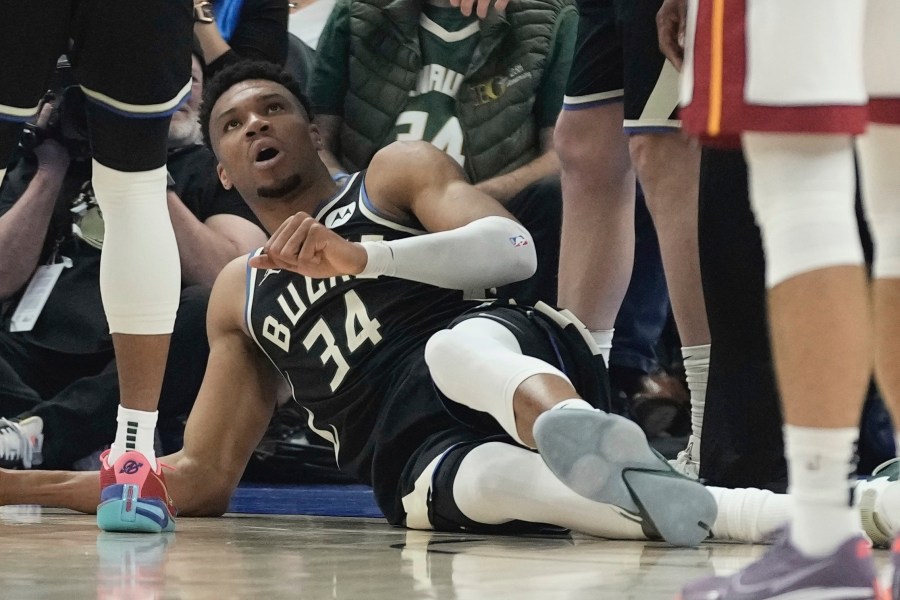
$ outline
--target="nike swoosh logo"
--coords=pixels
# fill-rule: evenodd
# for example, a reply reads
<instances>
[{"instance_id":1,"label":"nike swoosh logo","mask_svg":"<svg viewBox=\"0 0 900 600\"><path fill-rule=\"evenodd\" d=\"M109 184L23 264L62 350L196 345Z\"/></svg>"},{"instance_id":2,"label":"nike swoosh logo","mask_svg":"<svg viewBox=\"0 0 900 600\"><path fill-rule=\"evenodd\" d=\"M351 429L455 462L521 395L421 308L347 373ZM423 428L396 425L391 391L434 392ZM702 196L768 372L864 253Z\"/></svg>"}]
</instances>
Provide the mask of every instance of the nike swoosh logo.
<instances>
[{"instance_id":1,"label":"nike swoosh logo","mask_svg":"<svg viewBox=\"0 0 900 600\"><path fill-rule=\"evenodd\" d=\"M752 594L764 591L773 594L780 592L798 582L819 572L833 568L834 565L830 562L819 562L793 572L777 580L770 580L757 584L744 584L740 579L744 575L743 571L735 575L732 579L732 588L735 592L743 594Z\"/></svg>"},{"instance_id":2,"label":"nike swoosh logo","mask_svg":"<svg viewBox=\"0 0 900 600\"><path fill-rule=\"evenodd\" d=\"M640 525L643 524L643 520L639 516L629 512L617 506L610 505L614 512L625 519Z\"/></svg>"}]
</instances>

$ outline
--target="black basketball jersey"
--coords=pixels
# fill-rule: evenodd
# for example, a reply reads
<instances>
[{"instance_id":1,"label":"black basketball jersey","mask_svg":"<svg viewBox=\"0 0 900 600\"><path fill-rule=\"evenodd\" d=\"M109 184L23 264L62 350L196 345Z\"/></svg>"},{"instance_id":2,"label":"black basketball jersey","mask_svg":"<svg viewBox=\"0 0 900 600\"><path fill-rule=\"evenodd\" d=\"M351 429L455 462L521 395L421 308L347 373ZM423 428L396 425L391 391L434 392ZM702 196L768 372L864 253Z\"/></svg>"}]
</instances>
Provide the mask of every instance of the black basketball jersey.
<instances>
[{"instance_id":1,"label":"black basketball jersey","mask_svg":"<svg viewBox=\"0 0 900 600\"><path fill-rule=\"evenodd\" d=\"M334 444L339 466L370 484L372 454L375 443L373 432L386 389L407 359L420 357L427 339L477 303L464 300L462 292L391 277L367 278L348 276L317 280L284 270L248 269L246 320L252 337L289 383L294 399L310 413L309 424L318 434ZM419 222L399 223L379 212L366 195L363 171L352 176L337 195L320 205L313 217L346 239L354 242L401 239L425 233Z\"/></svg>"}]
</instances>

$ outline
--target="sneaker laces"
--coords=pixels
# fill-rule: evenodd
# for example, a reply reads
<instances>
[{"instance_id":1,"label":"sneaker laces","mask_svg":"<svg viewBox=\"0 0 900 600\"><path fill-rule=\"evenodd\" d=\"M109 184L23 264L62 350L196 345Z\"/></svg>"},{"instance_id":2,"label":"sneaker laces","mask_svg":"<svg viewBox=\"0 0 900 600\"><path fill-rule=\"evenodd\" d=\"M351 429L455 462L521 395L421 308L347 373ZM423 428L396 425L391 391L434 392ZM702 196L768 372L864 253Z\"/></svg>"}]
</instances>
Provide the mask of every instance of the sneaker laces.
<instances>
[{"instance_id":1,"label":"sneaker laces","mask_svg":"<svg viewBox=\"0 0 900 600\"><path fill-rule=\"evenodd\" d=\"M11 465L16 465L20 462L23 469L30 469L32 465L33 451L33 446L30 439L22 430L18 423L4 418L0 417L0 462Z\"/></svg>"},{"instance_id":2,"label":"sneaker laces","mask_svg":"<svg viewBox=\"0 0 900 600\"><path fill-rule=\"evenodd\" d=\"M685 450L681 451L674 460L669 461L672 468L679 473L687 477L694 479L699 479L699 460L695 459L692 454L694 445L693 436L691 438Z\"/></svg>"}]
</instances>

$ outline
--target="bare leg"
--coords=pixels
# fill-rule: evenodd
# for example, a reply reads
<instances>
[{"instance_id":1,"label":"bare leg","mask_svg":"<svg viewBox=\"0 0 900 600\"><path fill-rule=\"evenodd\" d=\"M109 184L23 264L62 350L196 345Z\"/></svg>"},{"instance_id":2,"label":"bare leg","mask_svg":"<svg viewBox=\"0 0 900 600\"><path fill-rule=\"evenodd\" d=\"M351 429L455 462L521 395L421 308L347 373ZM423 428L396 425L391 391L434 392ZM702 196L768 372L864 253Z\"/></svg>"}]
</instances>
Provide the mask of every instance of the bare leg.
<instances>
[{"instance_id":1,"label":"bare leg","mask_svg":"<svg viewBox=\"0 0 900 600\"><path fill-rule=\"evenodd\" d=\"M555 129L555 144L562 166L563 212L559 277L559 304L575 313L590 330L612 329L630 280L634 246L634 204L635 184L622 125L624 116L621 102L587 109L562 111Z\"/></svg>"},{"instance_id":2,"label":"bare leg","mask_svg":"<svg viewBox=\"0 0 900 600\"><path fill-rule=\"evenodd\" d=\"M847 266L823 269L798 276L778 285L768 292L772 341L777 375L785 412L785 421L794 425L825 428L852 427L857 423L871 371L871 326L869 320L867 281L864 268ZM823 378L823 372L831 375Z\"/></svg>"},{"instance_id":3,"label":"bare leg","mask_svg":"<svg viewBox=\"0 0 900 600\"><path fill-rule=\"evenodd\" d=\"M122 407L151 412L156 411L160 394L169 346L170 335L143 335L113 334L112 336L117 360Z\"/></svg>"},{"instance_id":4,"label":"bare leg","mask_svg":"<svg viewBox=\"0 0 900 600\"><path fill-rule=\"evenodd\" d=\"M642 134L633 136L629 143L633 163L638 174L657 233L674 315L683 346L709 344L710 339L699 269L698 232L698 218L699 150L678 132L661 134Z\"/></svg>"}]
</instances>

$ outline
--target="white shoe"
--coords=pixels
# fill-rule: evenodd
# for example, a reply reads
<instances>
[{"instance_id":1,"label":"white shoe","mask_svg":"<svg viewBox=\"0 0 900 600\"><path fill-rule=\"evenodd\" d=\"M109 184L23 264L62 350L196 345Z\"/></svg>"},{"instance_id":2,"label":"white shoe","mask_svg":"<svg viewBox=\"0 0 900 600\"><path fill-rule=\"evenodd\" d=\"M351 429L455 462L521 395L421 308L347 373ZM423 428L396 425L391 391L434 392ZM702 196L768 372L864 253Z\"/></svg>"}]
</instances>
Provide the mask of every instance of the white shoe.
<instances>
[{"instance_id":1,"label":"white shoe","mask_svg":"<svg viewBox=\"0 0 900 600\"><path fill-rule=\"evenodd\" d=\"M0 417L0 467L11 469L29 469L42 463L42 448L43 440L42 427L43 423L41 417L30 417L19 422L11 421Z\"/></svg>"},{"instance_id":2,"label":"white shoe","mask_svg":"<svg viewBox=\"0 0 900 600\"><path fill-rule=\"evenodd\" d=\"M900 525L900 475L900 459L894 458L880 465L875 469L870 477L859 481L854 489L854 499L859 509L864 532L870 539L875 547L882 548L890 547Z\"/></svg>"},{"instance_id":3,"label":"white shoe","mask_svg":"<svg viewBox=\"0 0 900 600\"><path fill-rule=\"evenodd\" d=\"M680 452L675 460L670 460L669 463L674 470L684 476L695 480L699 479L699 452L700 440L693 435L691 435L686 449Z\"/></svg>"}]
</instances>

